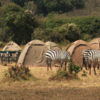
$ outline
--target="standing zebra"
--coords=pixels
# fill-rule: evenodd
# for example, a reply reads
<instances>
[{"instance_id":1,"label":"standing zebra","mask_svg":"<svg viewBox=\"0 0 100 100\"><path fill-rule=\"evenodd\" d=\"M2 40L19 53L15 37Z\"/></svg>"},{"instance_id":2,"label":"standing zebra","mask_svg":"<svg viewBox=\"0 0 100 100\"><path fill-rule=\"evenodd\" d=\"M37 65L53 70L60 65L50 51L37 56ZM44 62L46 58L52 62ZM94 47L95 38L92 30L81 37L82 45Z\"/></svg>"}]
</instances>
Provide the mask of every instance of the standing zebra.
<instances>
[{"instance_id":1,"label":"standing zebra","mask_svg":"<svg viewBox=\"0 0 100 100\"><path fill-rule=\"evenodd\" d=\"M94 74L96 74L95 66L96 67L97 65L99 69L100 57L100 51L98 50L88 49L84 51L83 54L83 65L87 68L85 69L89 68L89 74L91 74L91 67L93 64Z\"/></svg>"},{"instance_id":2,"label":"standing zebra","mask_svg":"<svg viewBox=\"0 0 100 100\"><path fill-rule=\"evenodd\" d=\"M52 50L48 50L46 53L46 58L47 70L49 70L49 68L52 69L51 66L52 60L55 64L55 62L59 62L60 64L61 69L62 67L65 62L65 71L66 69L66 65L68 60L70 60L70 56L68 52L67 51L57 50L59 51Z\"/></svg>"}]
</instances>

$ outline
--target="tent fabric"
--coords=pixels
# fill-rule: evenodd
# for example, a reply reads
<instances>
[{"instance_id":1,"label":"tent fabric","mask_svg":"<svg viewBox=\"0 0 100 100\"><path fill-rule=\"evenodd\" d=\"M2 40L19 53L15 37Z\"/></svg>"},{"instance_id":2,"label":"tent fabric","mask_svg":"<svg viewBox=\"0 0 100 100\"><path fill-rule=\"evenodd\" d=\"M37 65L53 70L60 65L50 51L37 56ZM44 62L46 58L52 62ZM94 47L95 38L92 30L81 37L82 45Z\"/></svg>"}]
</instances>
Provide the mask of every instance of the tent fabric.
<instances>
[{"instance_id":1,"label":"tent fabric","mask_svg":"<svg viewBox=\"0 0 100 100\"><path fill-rule=\"evenodd\" d=\"M48 40L45 44L47 48L48 49L57 50L61 50L61 48L59 48L57 44L53 42L49 41Z\"/></svg>"},{"instance_id":2,"label":"tent fabric","mask_svg":"<svg viewBox=\"0 0 100 100\"><path fill-rule=\"evenodd\" d=\"M39 40L34 40L32 41L27 44L26 45L22 52L20 56L17 64L19 65L30 66L41 66L45 65L45 57L44 53L45 53L47 49L44 42L43 42Z\"/></svg>"},{"instance_id":3,"label":"tent fabric","mask_svg":"<svg viewBox=\"0 0 100 100\"><path fill-rule=\"evenodd\" d=\"M70 48L67 48L67 50L70 54L73 62L77 65L82 65L82 54L84 50L89 49L90 49L90 48L87 42L86 42L82 40L78 40L74 42L68 47Z\"/></svg>"},{"instance_id":4,"label":"tent fabric","mask_svg":"<svg viewBox=\"0 0 100 100\"><path fill-rule=\"evenodd\" d=\"M20 51L21 49L19 45L12 41L10 41L3 49L2 51Z\"/></svg>"},{"instance_id":5,"label":"tent fabric","mask_svg":"<svg viewBox=\"0 0 100 100\"><path fill-rule=\"evenodd\" d=\"M97 38L93 39L93 40L89 42L89 46L93 49L100 50L100 38Z\"/></svg>"},{"instance_id":6,"label":"tent fabric","mask_svg":"<svg viewBox=\"0 0 100 100\"><path fill-rule=\"evenodd\" d=\"M60 48L56 46L58 45L57 44L52 42L50 42L50 41L45 43L39 40L32 40L31 42L27 43L22 52L17 63L17 65L22 65L31 67L34 66L46 66L46 63L45 54L48 49L52 49L57 50Z\"/></svg>"}]
</instances>

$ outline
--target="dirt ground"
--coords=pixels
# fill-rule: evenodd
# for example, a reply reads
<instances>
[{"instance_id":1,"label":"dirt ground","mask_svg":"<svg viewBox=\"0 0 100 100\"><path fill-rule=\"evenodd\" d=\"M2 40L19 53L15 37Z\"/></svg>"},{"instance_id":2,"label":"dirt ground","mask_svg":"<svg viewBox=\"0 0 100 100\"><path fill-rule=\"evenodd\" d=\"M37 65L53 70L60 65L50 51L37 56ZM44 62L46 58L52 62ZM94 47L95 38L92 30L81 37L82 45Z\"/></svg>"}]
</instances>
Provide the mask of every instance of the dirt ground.
<instances>
[{"instance_id":1,"label":"dirt ground","mask_svg":"<svg viewBox=\"0 0 100 100\"><path fill-rule=\"evenodd\" d=\"M79 79L63 81L49 81L48 78L57 72L57 68L53 68L53 71L49 71L48 73L45 67L38 67L30 68L31 73L36 77L39 79L35 81L32 80L28 81L14 82L8 83L10 82L5 82L5 83L2 81L4 73L7 69L9 67L1 66L0 67L0 100L100 100L100 71L97 71L97 75L95 76L92 70L92 74L93 75L89 76L87 71L87 76L85 77L82 76L82 72L81 71L78 75Z\"/></svg>"},{"instance_id":2,"label":"dirt ground","mask_svg":"<svg viewBox=\"0 0 100 100\"><path fill-rule=\"evenodd\" d=\"M100 88L94 87L90 87L92 88L41 88L35 89L37 88L27 89L26 88L24 89L0 89L0 100L100 100Z\"/></svg>"}]
</instances>

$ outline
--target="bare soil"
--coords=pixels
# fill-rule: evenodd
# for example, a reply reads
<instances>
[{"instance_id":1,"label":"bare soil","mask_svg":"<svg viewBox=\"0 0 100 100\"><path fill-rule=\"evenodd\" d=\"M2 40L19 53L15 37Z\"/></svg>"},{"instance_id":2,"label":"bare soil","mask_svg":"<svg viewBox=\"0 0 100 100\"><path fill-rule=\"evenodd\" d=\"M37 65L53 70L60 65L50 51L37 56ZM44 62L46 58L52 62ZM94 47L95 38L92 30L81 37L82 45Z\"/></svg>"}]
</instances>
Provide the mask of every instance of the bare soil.
<instances>
[{"instance_id":1,"label":"bare soil","mask_svg":"<svg viewBox=\"0 0 100 100\"><path fill-rule=\"evenodd\" d=\"M26 89L28 88L22 89L23 88L19 89L21 88L15 89L0 89L0 100L100 100L100 88L94 87L89 88L91 87L87 88L41 88L35 89L37 88L31 89Z\"/></svg>"}]
</instances>

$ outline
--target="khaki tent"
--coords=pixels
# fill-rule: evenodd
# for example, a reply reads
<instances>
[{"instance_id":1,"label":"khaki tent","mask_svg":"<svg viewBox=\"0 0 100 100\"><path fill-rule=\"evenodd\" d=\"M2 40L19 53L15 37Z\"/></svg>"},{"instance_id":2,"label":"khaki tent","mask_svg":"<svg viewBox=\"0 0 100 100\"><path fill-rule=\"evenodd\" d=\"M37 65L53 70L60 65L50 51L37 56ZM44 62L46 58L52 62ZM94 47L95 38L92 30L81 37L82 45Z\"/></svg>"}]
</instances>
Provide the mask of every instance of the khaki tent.
<instances>
[{"instance_id":1,"label":"khaki tent","mask_svg":"<svg viewBox=\"0 0 100 100\"><path fill-rule=\"evenodd\" d=\"M30 66L30 67L33 66L45 66L45 53L47 49L44 42L43 42L39 40L34 40L32 41L28 43L27 43L20 56L17 64L19 65Z\"/></svg>"},{"instance_id":2,"label":"khaki tent","mask_svg":"<svg viewBox=\"0 0 100 100\"><path fill-rule=\"evenodd\" d=\"M82 52L86 49L90 48L88 45L88 43L82 40L78 40L74 42L68 47L70 48L67 48L67 50L70 54L72 58L72 61L77 65L82 65Z\"/></svg>"},{"instance_id":3,"label":"khaki tent","mask_svg":"<svg viewBox=\"0 0 100 100\"><path fill-rule=\"evenodd\" d=\"M89 46L93 49L99 50L100 48L100 38L97 38L93 39L93 40L89 42Z\"/></svg>"},{"instance_id":4,"label":"khaki tent","mask_svg":"<svg viewBox=\"0 0 100 100\"><path fill-rule=\"evenodd\" d=\"M48 50L49 49L56 50L60 50L60 49L56 43L49 41L45 43L45 44Z\"/></svg>"},{"instance_id":5,"label":"khaki tent","mask_svg":"<svg viewBox=\"0 0 100 100\"><path fill-rule=\"evenodd\" d=\"M12 41L10 41L3 49L2 51L20 51L21 49L19 46L19 45Z\"/></svg>"}]
</instances>

